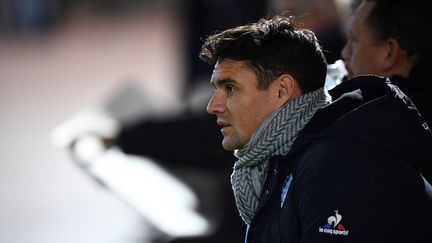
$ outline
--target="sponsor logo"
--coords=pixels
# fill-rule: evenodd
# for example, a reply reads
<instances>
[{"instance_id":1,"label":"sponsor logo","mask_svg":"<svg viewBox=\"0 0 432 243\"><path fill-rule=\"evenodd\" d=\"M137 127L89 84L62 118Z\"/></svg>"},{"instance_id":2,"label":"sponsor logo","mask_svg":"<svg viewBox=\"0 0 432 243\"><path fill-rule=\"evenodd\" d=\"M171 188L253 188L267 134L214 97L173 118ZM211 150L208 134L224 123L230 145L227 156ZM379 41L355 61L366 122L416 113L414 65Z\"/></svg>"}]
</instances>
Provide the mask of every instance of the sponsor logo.
<instances>
[{"instance_id":1,"label":"sponsor logo","mask_svg":"<svg viewBox=\"0 0 432 243\"><path fill-rule=\"evenodd\" d=\"M333 235L343 235L347 236L349 234L349 230L348 230L340 223L342 219L342 215L340 214L339 214L338 210L335 210L335 215L330 216L327 220L327 224L323 225L323 226L318 228L319 232Z\"/></svg>"}]
</instances>

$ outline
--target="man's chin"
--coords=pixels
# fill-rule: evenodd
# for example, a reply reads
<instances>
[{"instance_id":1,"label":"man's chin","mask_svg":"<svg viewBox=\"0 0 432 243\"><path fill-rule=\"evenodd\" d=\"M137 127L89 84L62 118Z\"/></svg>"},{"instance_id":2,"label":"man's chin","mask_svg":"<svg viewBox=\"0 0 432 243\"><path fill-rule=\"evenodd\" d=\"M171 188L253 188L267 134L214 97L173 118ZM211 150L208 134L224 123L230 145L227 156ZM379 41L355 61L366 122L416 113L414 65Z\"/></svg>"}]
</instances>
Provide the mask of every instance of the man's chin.
<instances>
[{"instance_id":1,"label":"man's chin","mask_svg":"<svg viewBox=\"0 0 432 243\"><path fill-rule=\"evenodd\" d=\"M222 142L222 146L225 150L229 151L233 151L237 148L234 148L228 145L226 145L223 143Z\"/></svg>"},{"instance_id":2,"label":"man's chin","mask_svg":"<svg viewBox=\"0 0 432 243\"><path fill-rule=\"evenodd\" d=\"M222 142L222 146L225 150L230 151L234 151L243 147L246 143L236 137L236 139L229 139L229 137L224 137L223 141Z\"/></svg>"},{"instance_id":3,"label":"man's chin","mask_svg":"<svg viewBox=\"0 0 432 243\"><path fill-rule=\"evenodd\" d=\"M229 151L233 151L239 148L240 147L236 146L237 145L228 139L224 138L222 142L222 146L225 150Z\"/></svg>"}]
</instances>

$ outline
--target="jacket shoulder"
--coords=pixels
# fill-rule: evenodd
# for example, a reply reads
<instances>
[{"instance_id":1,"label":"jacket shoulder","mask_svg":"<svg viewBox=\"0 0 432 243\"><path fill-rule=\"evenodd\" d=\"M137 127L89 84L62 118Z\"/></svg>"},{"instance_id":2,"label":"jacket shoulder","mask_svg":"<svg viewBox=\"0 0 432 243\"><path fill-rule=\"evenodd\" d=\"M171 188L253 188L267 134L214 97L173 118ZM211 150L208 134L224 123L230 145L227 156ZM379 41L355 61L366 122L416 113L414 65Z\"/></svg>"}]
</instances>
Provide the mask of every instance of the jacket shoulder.
<instances>
[{"instance_id":1,"label":"jacket shoulder","mask_svg":"<svg viewBox=\"0 0 432 243\"><path fill-rule=\"evenodd\" d=\"M407 236L406 232L407 228L414 231L424 229L423 236L419 236L419 243L426 235L430 239L432 233L426 233L426 226L432 214L431 201L426 195L424 182L420 175L407 164L392 155L372 146L351 140L335 139L328 138L318 141L310 145L306 151L297 158L293 175L292 190L291 195L300 219L303 232L304 242L316 242L336 240L335 236L327 232L339 232L324 230L329 227L333 230L339 226L331 220L339 218L336 214L342 217L339 221L341 231L338 237L351 242L379 242L384 241L399 242ZM403 222L410 222L409 227ZM410 242L409 238L405 238L406 242ZM389 235L395 239L389 239Z\"/></svg>"}]
</instances>

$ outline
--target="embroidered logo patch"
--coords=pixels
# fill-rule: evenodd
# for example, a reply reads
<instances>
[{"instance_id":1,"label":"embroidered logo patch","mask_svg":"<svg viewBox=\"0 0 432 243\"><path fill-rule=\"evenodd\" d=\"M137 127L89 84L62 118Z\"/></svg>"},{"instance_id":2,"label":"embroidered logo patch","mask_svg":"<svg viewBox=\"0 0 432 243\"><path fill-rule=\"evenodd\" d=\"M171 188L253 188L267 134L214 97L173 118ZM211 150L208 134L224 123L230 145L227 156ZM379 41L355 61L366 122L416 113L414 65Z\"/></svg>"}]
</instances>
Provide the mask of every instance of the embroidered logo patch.
<instances>
[{"instance_id":1,"label":"embroidered logo patch","mask_svg":"<svg viewBox=\"0 0 432 243\"><path fill-rule=\"evenodd\" d=\"M345 235L345 236L349 234L349 230L345 230L347 229L340 223L342 219L342 215L338 213L338 210L335 210L335 215L328 217L327 222L327 224L326 224L321 227L319 227L319 232L321 233L325 233L333 235Z\"/></svg>"}]
</instances>

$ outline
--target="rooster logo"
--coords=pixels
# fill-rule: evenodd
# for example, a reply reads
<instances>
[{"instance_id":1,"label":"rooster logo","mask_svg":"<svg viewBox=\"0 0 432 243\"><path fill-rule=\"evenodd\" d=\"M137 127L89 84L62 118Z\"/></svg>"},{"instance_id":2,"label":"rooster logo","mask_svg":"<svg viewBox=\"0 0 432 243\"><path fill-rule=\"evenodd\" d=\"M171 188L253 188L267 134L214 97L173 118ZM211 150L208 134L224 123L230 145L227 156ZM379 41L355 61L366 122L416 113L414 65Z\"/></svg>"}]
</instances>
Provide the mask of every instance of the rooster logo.
<instances>
[{"instance_id":1,"label":"rooster logo","mask_svg":"<svg viewBox=\"0 0 432 243\"><path fill-rule=\"evenodd\" d=\"M345 228L340 222L342 219L342 215L339 214L338 210L334 210L335 214L334 216L330 216L327 220L327 224L326 224L322 227L325 229L330 229L345 230Z\"/></svg>"}]
</instances>

